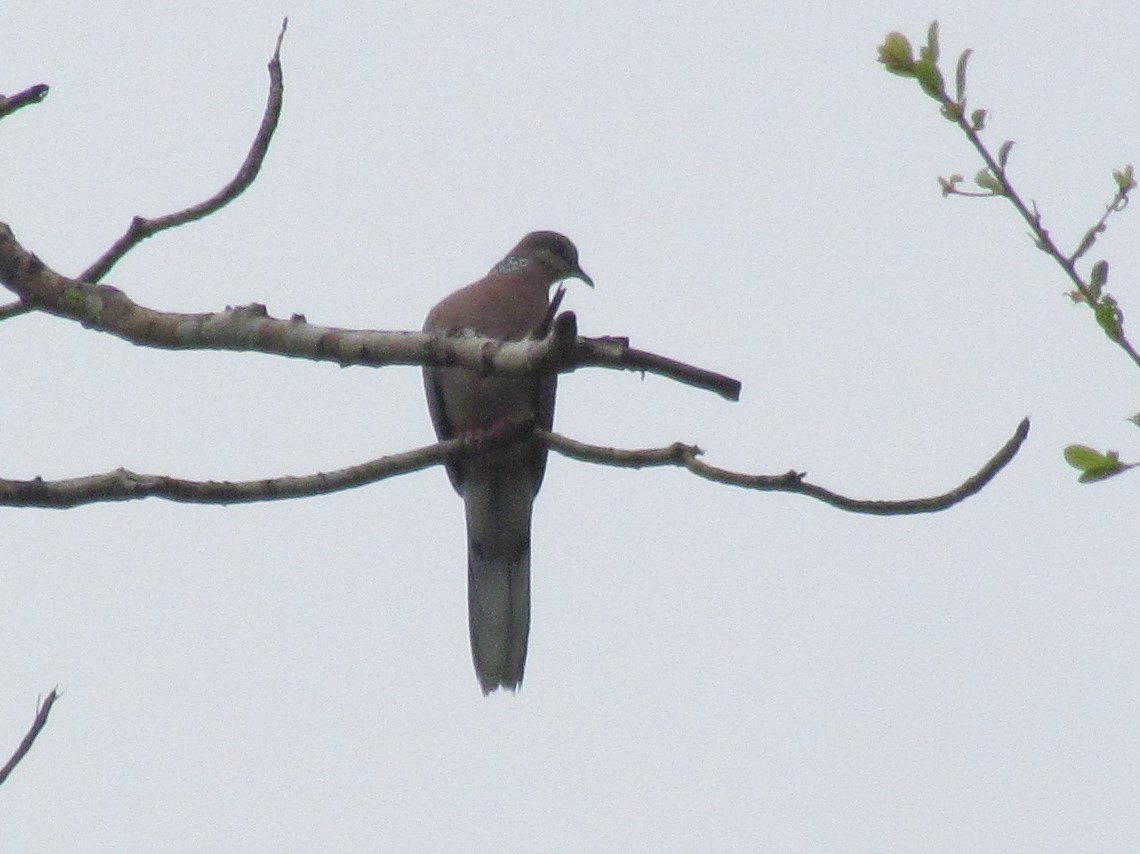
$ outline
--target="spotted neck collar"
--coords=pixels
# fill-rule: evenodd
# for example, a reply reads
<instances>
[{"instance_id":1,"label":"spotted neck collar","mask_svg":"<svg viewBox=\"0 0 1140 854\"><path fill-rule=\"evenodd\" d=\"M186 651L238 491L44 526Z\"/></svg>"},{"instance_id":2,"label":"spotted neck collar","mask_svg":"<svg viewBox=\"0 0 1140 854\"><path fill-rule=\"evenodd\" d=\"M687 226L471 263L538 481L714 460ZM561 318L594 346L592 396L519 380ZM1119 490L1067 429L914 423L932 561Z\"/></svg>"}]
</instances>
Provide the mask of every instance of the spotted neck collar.
<instances>
[{"instance_id":1,"label":"spotted neck collar","mask_svg":"<svg viewBox=\"0 0 1140 854\"><path fill-rule=\"evenodd\" d=\"M530 258L512 254L508 256L498 263L490 272L492 274L500 274L509 273L527 267L530 263Z\"/></svg>"}]
</instances>

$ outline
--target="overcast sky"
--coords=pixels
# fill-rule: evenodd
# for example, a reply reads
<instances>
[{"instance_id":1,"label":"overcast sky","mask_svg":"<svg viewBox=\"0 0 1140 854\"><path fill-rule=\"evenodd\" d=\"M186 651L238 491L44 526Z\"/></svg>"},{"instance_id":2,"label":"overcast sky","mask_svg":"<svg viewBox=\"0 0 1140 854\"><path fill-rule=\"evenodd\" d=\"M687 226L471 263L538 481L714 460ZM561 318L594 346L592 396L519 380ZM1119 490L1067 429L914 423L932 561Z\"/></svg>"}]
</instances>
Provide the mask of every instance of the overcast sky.
<instances>
[{"instance_id":1,"label":"overcast sky","mask_svg":"<svg viewBox=\"0 0 1140 854\"><path fill-rule=\"evenodd\" d=\"M597 291L569 283L583 335L629 335L635 345L739 377L739 404L653 377L586 369L561 379L556 428L577 439L625 447L697 442L712 463L761 474L805 469L816 483L863 498L907 498L942 492L975 471L1029 414L1033 432L1019 457L982 493L946 513L900 519L850 515L807 499L717 487L679 471L618 471L552 456L534 522L531 650L522 691L482 698L469 660L462 506L439 468L330 497L226 509L150 501L61 511L0 509L0 754L9 755L31 722L37 697L58 683L64 694L38 744L0 792L0 852L751 851L1125 851L1140 848L1140 553L1135 540L1140 474L1081 487L1060 450L1078 440L1140 459L1138 371L1063 294L1065 283L1005 203L939 197L935 176L979 168L965 141L914 84L885 74L874 49L893 28L919 39L938 16L948 63L972 46L971 105L991 109L990 142L1016 138L1011 175L1069 248L1112 196L1111 169L1140 159L1140 20L1133 1L1039 2L685 3L76 3L7 0L0 29L0 92L48 82L50 97L0 123L0 220L56 271L78 274L139 214L162 215L210 195L235 172L261 119L273 42L286 13L284 116L260 179L216 217L146 241L107 280L157 310L203 311L258 301L275 314L346 327L415 330L438 298L485 273L527 230L556 228L574 239ZM124 467L191 478L238 479L331 470L432 440L417 369L340 368L252 354L151 352L44 315L0 323L0 476L60 478ZM1140 318L1140 221L1127 210L1097 246L1128 319Z\"/></svg>"}]
</instances>

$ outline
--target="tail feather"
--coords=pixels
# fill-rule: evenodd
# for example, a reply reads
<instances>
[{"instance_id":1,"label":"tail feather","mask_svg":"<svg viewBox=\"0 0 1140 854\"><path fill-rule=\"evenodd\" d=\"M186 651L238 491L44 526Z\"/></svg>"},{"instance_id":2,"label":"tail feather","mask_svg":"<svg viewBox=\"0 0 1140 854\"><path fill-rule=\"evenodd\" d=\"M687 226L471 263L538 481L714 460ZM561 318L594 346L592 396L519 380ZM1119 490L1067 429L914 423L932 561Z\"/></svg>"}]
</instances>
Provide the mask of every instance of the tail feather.
<instances>
[{"instance_id":1,"label":"tail feather","mask_svg":"<svg viewBox=\"0 0 1140 854\"><path fill-rule=\"evenodd\" d=\"M486 694L501 687L516 690L522 681L527 651L530 615L530 530L533 489L527 478L468 477L464 492L468 533L468 582L469 622L473 661L482 690Z\"/></svg>"},{"instance_id":2,"label":"tail feather","mask_svg":"<svg viewBox=\"0 0 1140 854\"><path fill-rule=\"evenodd\" d=\"M522 681L527 652L529 628L529 549L512 561L504 559L483 559L469 554L469 618L472 655L480 686L485 694L502 687L516 690Z\"/></svg>"}]
</instances>

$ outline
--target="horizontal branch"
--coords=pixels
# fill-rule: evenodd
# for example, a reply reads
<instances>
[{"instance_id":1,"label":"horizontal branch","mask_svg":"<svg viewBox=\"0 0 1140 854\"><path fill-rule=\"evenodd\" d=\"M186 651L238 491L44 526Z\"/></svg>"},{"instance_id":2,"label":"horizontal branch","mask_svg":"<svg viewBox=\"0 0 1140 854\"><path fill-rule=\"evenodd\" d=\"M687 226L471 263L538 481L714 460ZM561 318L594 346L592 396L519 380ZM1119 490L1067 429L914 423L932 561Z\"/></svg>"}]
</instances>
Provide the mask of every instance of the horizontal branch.
<instances>
[{"instance_id":1,"label":"horizontal branch","mask_svg":"<svg viewBox=\"0 0 1140 854\"><path fill-rule=\"evenodd\" d=\"M436 465L446 459L480 454L516 440L533 428L528 423L487 438L452 439L331 472L239 482L183 480L163 475L138 474L122 468L107 473L57 481L31 480L0 480L0 506L36 507L63 509L85 504L155 497L182 503L219 504L247 503L317 496L354 488ZM585 444L554 433L535 431L551 449L577 460L621 467L680 466L707 480L762 491L792 492L813 497L846 511L882 515L916 514L946 509L981 490L1015 455L1028 434L1029 421L1023 420L1011 439L977 473L947 493L928 498L887 501L849 498L804 480L805 474L793 471L780 475L749 475L707 465L697 459L701 449L680 443L659 449L625 450Z\"/></svg>"},{"instance_id":2,"label":"horizontal branch","mask_svg":"<svg viewBox=\"0 0 1140 854\"><path fill-rule=\"evenodd\" d=\"M572 313L563 314L545 339L510 343L463 333L436 333L345 329L311 324L299 313L287 319L271 317L263 304L250 304L212 313L166 313L139 305L116 287L68 278L52 270L17 241L9 226L0 222L0 283L16 294L24 305L80 323L87 328L107 333L137 345L164 349L223 350L260 353L362 366L413 365L461 366L488 373L570 372L586 365L652 373L712 391L735 401L741 386L737 380L629 347L627 338L586 339L577 337Z\"/></svg>"},{"instance_id":3,"label":"horizontal branch","mask_svg":"<svg viewBox=\"0 0 1140 854\"><path fill-rule=\"evenodd\" d=\"M750 475L708 465L696 458L703 452L698 447L679 443L660 448L639 450L624 450L584 444L555 433L542 433L549 447L575 460L631 468L667 466L683 467L700 477L719 483L761 491L776 491L806 495L846 511L876 515L907 515L944 510L978 492L996 476L1013 458L1028 435L1030 425L1028 419L1023 419L1013 435L979 471L948 492L927 498L892 500L859 499L845 496L804 480L807 473L792 471L779 475Z\"/></svg>"},{"instance_id":4,"label":"horizontal branch","mask_svg":"<svg viewBox=\"0 0 1140 854\"><path fill-rule=\"evenodd\" d=\"M51 709L59 697L58 688L53 688L38 707L37 712L31 727L13 754L0 770L0 786L4 783L14 769L30 750L46 723Z\"/></svg>"},{"instance_id":5,"label":"horizontal branch","mask_svg":"<svg viewBox=\"0 0 1140 854\"><path fill-rule=\"evenodd\" d=\"M24 107L41 102L48 95L49 87L45 84L36 84L23 91L11 96L0 95L0 119L5 117Z\"/></svg>"},{"instance_id":6,"label":"horizontal branch","mask_svg":"<svg viewBox=\"0 0 1140 854\"><path fill-rule=\"evenodd\" d=\"M0 506L67 509L86 504L127 501L153 497L181 503L229 505L301 498L330 494L366 485L433 466L449 458L482 453L501 447L529 433L533 426L532 422L502 430L487 440L474 437L451 439L337 470L300 476L284 476L247 481L192 481L161 475L139 474L124 468L104 473L54 481L46 481L39 477L28 480L0 480Z\"/></svg>"}]
</instances>

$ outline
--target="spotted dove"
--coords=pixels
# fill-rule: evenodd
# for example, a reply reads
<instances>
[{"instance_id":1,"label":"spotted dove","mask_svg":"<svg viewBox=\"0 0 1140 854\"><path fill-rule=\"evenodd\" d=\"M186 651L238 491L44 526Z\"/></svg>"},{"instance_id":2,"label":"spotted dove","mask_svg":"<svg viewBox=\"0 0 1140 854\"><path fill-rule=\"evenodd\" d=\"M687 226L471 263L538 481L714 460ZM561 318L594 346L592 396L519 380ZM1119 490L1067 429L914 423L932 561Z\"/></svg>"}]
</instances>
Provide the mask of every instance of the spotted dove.
<instances>
[{"instance_id":1,"label":"spotted dove","mask_svg":"<svg viewBox=\"0 0 1140 854\"><path fill-rule=\"evenodd\" d=\"M532 504L543 479L547 449L536 441L523 439L503 448L447 463L447 476L465 503L468 544L468 592L470 637L475 670L484 695L502 687L516 690L523 677L528 641L530 609L530 537ZM447 296L428 313L424 331L470 330L480 335L512 341L524 339L548 320L550 286L566 278L578 278L593 287L593 282L579 266L577 249L567 238L550 230L529 233L483 278ZM482 375L468 369L428 367L423 370L426 396L435 432L441 440L460 436L477 437L531 418L541 429L552 429L557 375L528 376Z\"/></svg>"}]
</instances>

